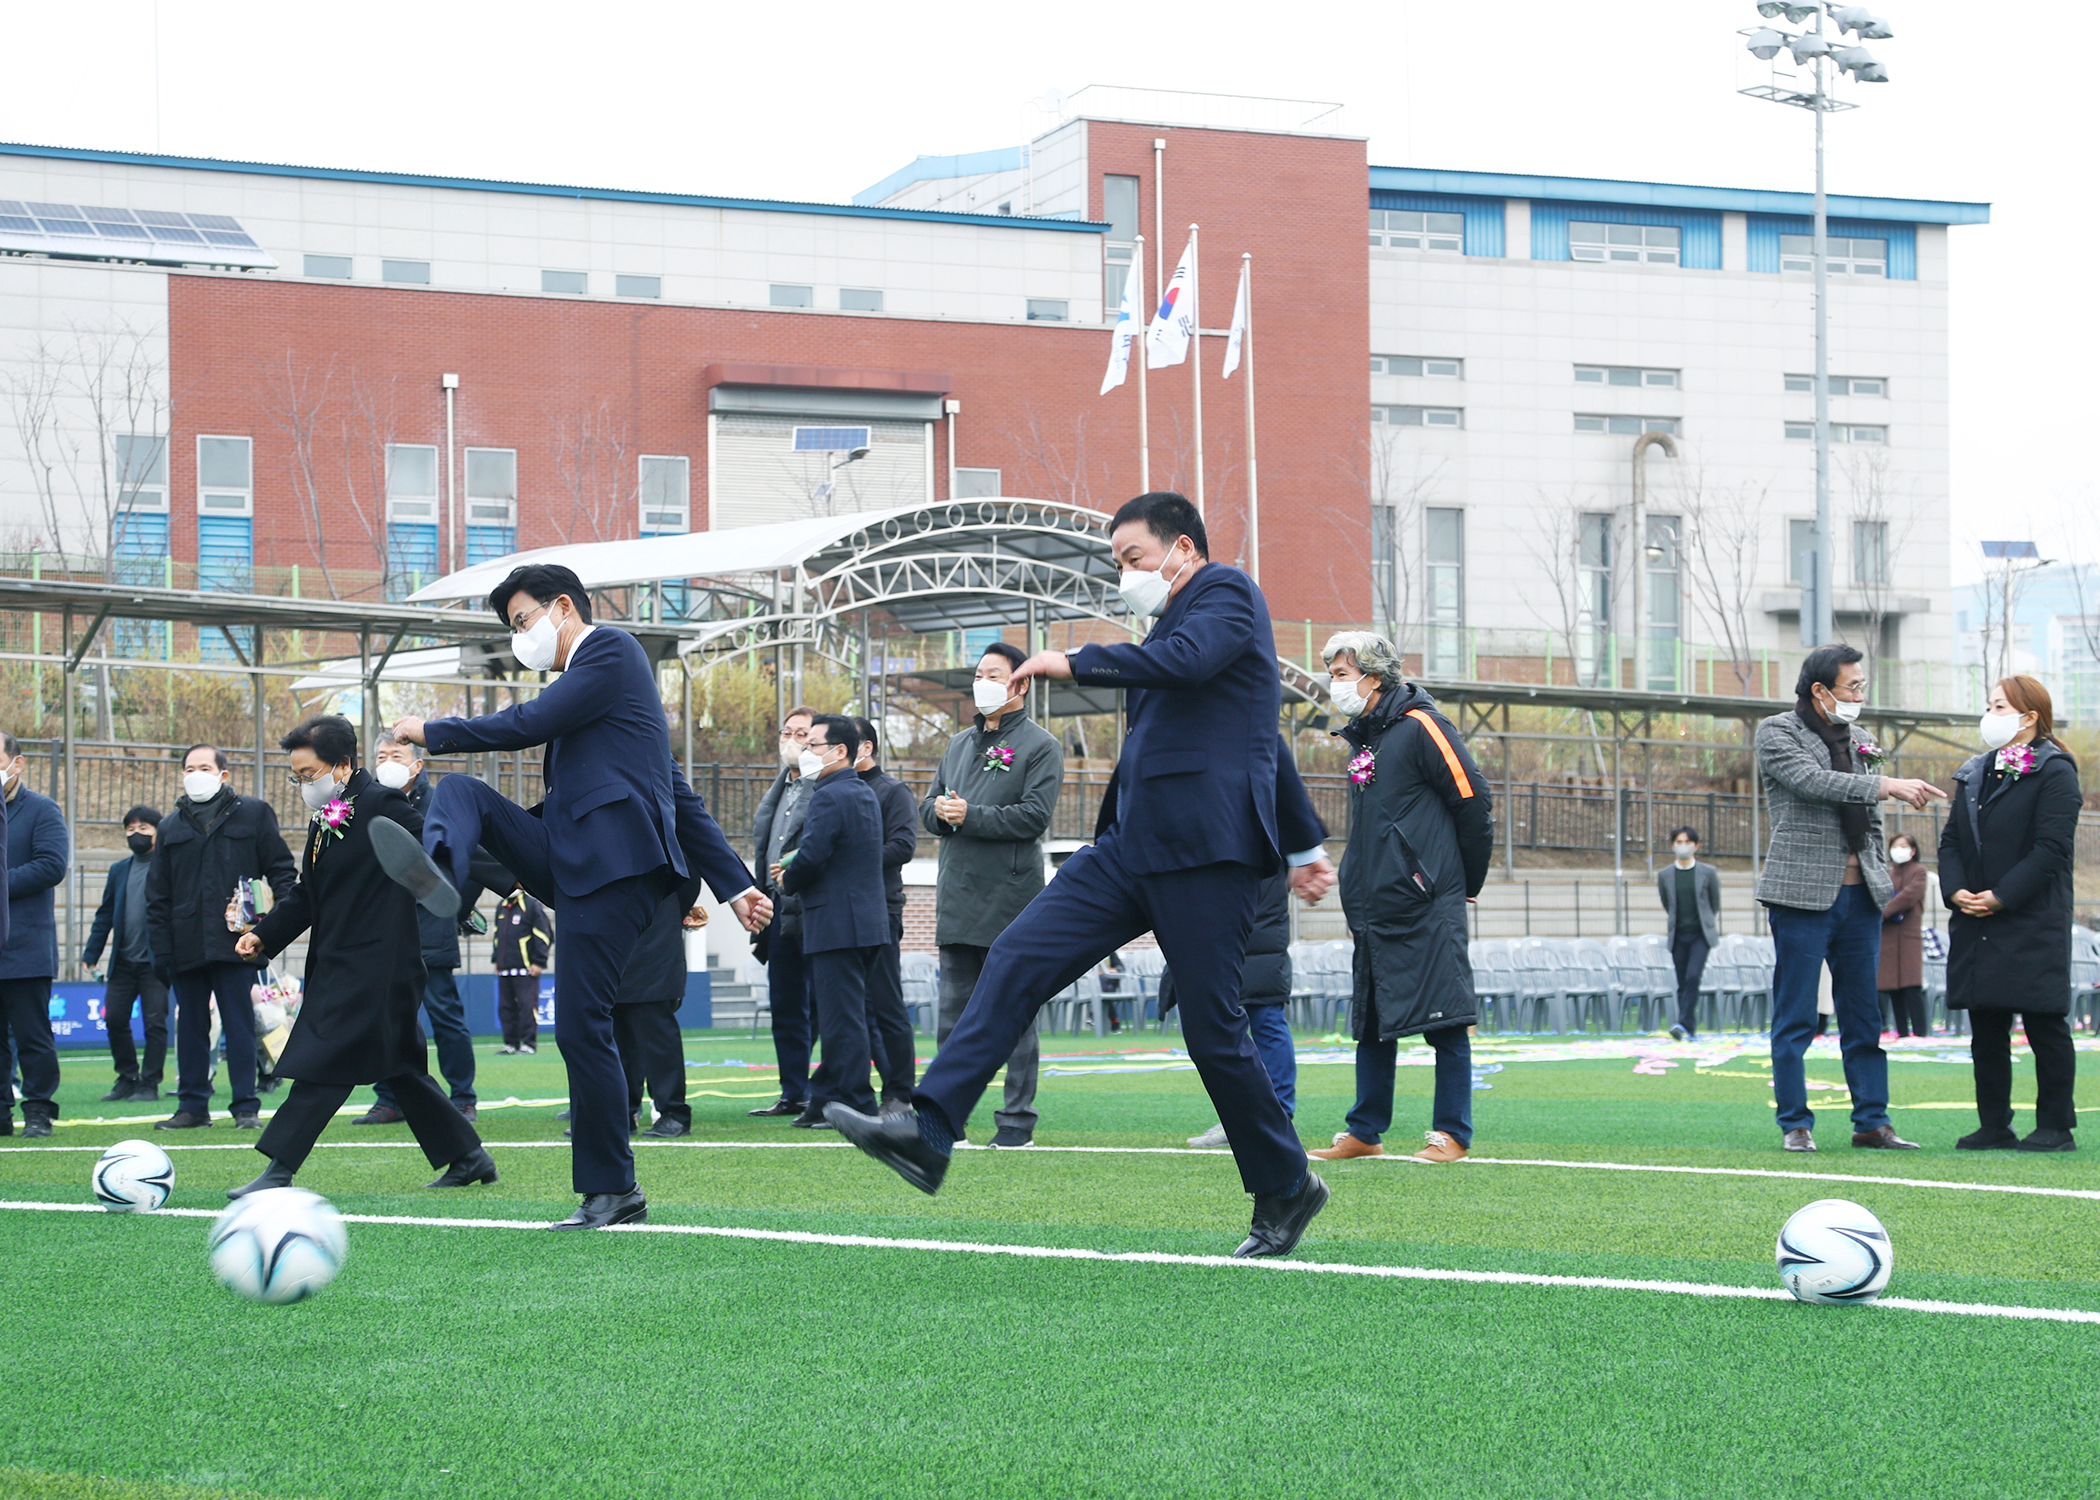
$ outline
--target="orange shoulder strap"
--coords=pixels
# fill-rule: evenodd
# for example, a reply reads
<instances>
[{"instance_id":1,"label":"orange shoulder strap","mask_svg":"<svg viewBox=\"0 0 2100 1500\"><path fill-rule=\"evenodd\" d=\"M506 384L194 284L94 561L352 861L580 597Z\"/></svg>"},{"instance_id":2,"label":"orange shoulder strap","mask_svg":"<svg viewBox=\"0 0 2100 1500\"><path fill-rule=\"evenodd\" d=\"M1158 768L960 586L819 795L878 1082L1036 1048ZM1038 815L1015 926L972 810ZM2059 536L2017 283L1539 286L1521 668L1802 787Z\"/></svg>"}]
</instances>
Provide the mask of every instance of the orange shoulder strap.
<instances>
[{"instance_id":1,"label":"orange shoulder strap","mask_svg":"<svg viewBox=\"0 0 2100 1500\"><path fill-rule=\"evenodd\" d=\"M1424 709L1410 709L1406 716L1416 720L1424 727L1438 748L1453 778L1462 799L1472 798L1475 794L1469 778L1452 745L1434 720Z\"/></svg>"}]
</instances>

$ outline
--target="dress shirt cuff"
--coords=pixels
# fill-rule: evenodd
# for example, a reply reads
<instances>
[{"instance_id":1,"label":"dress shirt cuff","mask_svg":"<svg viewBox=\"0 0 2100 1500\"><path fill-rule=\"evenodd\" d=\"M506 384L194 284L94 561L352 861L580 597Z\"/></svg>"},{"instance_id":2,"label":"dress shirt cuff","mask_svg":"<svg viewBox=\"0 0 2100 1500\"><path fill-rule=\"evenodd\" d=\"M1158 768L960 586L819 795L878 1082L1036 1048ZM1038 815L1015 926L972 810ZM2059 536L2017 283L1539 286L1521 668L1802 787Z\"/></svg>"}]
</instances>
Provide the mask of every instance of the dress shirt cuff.
<instances>
[{"instance_id":1,"label":"dress shirt cuff","mask_svg":"<svg viewBox=\"0 0 2100 1500\"><path fill-rule=\"evenodd\" d=\"M1317 862L1325 857L1324 847L1317 846L1307 851L1287 855L1287 864L1292 867L1301 867Z\"/></svg>"},{"instance_id":2,"label":"dress shirt cuff","mask_svg":"<svg viewBox=\"0 0 2100 1500\"><path fill-rule=\"evenodd\" d=\"M763 894L756 885L748 887L737 895L731 898L729 904L733 904L748 897L762 897Z\"/></svg>"}]
</instances>

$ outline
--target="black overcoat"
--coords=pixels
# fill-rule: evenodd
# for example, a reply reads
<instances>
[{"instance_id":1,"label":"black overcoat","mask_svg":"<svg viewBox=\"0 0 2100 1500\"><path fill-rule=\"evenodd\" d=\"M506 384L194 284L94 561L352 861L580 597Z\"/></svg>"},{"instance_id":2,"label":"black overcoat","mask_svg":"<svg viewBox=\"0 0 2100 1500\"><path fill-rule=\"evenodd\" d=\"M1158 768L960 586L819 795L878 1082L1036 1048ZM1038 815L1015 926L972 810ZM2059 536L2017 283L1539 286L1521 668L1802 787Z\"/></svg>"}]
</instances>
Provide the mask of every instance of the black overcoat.
<instances>
[{"instance_id":1,"label":"black overcoat","mask_svg":"<svg viewBox=\"0 0 2100 1500\"><path fill-rule=\"evenodd\" d=\"M2065 1015L2070 1011L2073 853L2082 797L2075 761L2054 743L2038 743L2036 769L2012 778L1995 770L1995 750L1974 757L1956 772L1954 794L1938 847L1941 891L1950 908L1947 1003L1950 1009L2004 1009L2029 1014ZM1955 893L1991 891L2006 909L1987 918L1970 917L1953 907Z\"/></svg>"},{"instance_id":2,"label":"black overcoat","mask_svg":"<svg viewBox=\"0 0 2100 1500\"><path fill-rule=\"evenodd\" d=\"M408 799L358 770L341 793L354 811L339 837L310 823L297 884L254 929L272 957L310 930L303 1001L276 1071L282 1076L322 1084L364 1084L427 1068L426 1052L416 1019L426 980L414 898L384 873L371 848L370 827L380 817L396 822L421 840L422 819Z\"/></svg>"}]
</instances>

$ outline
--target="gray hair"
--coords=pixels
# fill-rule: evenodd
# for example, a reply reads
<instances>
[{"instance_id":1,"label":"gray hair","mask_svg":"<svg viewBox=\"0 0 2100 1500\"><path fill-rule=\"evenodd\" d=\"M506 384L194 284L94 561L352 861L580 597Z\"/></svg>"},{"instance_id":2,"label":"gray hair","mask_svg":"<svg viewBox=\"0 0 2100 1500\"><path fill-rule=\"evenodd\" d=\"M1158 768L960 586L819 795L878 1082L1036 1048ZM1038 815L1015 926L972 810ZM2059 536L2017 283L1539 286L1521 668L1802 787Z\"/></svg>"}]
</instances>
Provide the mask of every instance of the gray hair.
<instances>
[{"instance_id":1,"label":"gray hair","mask_svg":"<svg viewBox=\"0 0 2100 1500\"><path fill-rule=\"evenodd\" d=\"M1337 632L1328 639L1321 651L1323 664L1330 666L1338 656L1346 656L1364 675L1377 676L1388 686L1404 679L1404 664L1398 648L1384 635L1369 631L1349 630Z\"/></svg>"},{"instance_id":2,"label":"gray hair","mask_svg":"<svg viewBox=\"0 0 2100 1500\"><path fill-rule=\"evenodd\" d=\"M376 736L373 742L373 757L376 761L379 752L398 745L406 746L410 751L413 758L422 759L421 747L415 745L396 736L391 729L383 729Z\"/></svg>"}]
</instances>

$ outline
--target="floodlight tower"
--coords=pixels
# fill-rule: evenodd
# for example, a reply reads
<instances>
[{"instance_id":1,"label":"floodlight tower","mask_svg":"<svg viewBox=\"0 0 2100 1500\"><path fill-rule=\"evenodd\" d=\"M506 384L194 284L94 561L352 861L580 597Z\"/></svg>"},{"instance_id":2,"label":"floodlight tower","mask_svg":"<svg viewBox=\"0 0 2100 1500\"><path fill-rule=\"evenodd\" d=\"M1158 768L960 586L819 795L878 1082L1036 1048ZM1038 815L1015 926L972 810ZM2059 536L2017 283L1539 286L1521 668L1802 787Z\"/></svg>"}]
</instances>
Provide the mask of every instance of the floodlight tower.
<instances>
[{"instance_id":1,"label":"floodlight tower","mask_svg":"<svg viewBox=\"0 0 2100 1500\"><path fill-rule=\"evenodd\" d=\"M1759 0L1757 12L1769 21L1781 17L1794 26L1813 19L1813 29L1793 34L1765 26L1744 30L1749 52L1767 62L1785 49L1796 64L1809 67L1812 88L1775 82L1739 91L1751 97L1811 110L1815 118L1815 175L1813 229L1815 516L1812 552L1801 613L1802 644L1811 647L1834 640L1835 555L1830 508L1830 456L1827 293L1828 285L1824 115L1858 106L1831 96L1826 66L1832 64L1861 83L1887 83L1887 69L1862 46L1836 46L1823 30L1827 15L1840 41L1849 30L1857 41L1889 39L1894 34L1888 23L1863 6L1830 4L1828 0Z\"/></svg>"}]
</instances>

